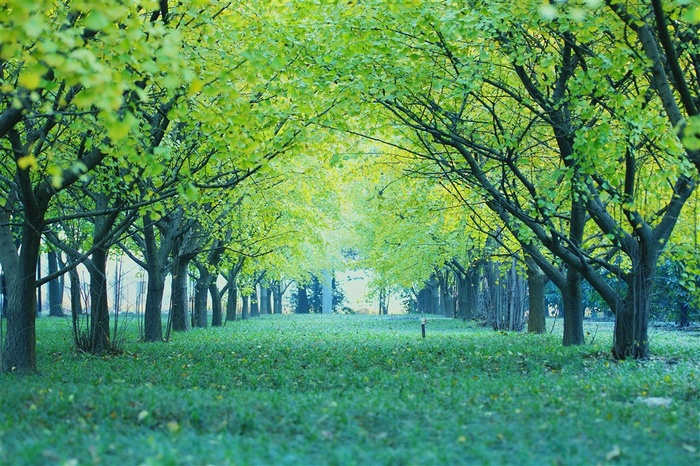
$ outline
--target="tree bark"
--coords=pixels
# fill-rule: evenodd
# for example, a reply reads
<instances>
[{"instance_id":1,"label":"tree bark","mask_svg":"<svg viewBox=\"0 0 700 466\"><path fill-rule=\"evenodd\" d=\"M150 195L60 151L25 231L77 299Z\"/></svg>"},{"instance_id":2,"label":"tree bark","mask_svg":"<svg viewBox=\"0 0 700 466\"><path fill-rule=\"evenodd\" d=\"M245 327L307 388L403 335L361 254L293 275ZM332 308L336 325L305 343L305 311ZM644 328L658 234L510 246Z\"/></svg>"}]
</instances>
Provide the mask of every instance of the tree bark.
<instances>
[{"instance_id":1,"label":"tree bark","mask_svg":"<svg viewBox=\"0 0 700 466\"><path fill-rule=\"evenodd\" d=\"M438 312L445 317L454 317L453 312L448 301L450 296L448 280L448 274L441 270L437 275L439 284L439 307Z\"/></svg>"},{"instance_id":2,"label":"tree bark","mask_svg":"<svg viewBox=\"0 0 700 466\"><path fill-rule=\"evenodd\" d=\"M236 317L238 301L238 290L236 282L238 271L235 267L232 267L229 272L228 277L228 285L226 315L226 321L235 321Z\"/></svg>"},{"instance_id":3,"label":"tree bark","mask_svg":"<svg viewBox=\"0 0 700 466\"><path fill-rule=\"evenodd\" d=\"M2 306L0 306L0 318L5 318L7 310L7 301L8 297L6 279L4 271L0 273L0 296L2 299Z\"/></svg>"},{"instance_id":4,"label":"tree bark","mask_svg":"<svg viewBox=\"0 0 700 466\"><path fill-rule=\"evenodd\" d=\"M568 266L566 277L566 287L562 294L563 306L564 325L563 334L563 345L566 346L584 344L583 329L582 288L582 281L581 274L572 268Z\"/></svg>"},{"instance_id":5,"label":"tree bark","mask_svg":"<svg viewBox=\"0 0 700 466\"><path fill-rule=\"evenodd\" d=\"M615 359L623 360L629 357L639 359L648 357L648 326L650 307L650 300L657 259L657 251L648 251L641 241L639 246L635 247L631 254L632 264L632 270L627 292L623 303L616 314L612 354Z\"/></svg>"},{"instance_id":6,"label":"tree bark","mask_svg":"<svg viewBox=\"0 0 700 466\"><path fill-rule=\"evenodd\" d=\"M457 291L456 304L457 317L465 322L470 314L470 310L467 306L467 297L468 289L466 277L464 274L457 270L454 271L454 272Z\"/></svg>"},{"instance_id":7,"label":"tree bark","mask_svg":"<svg viewBox=\"0 0 700 466\"><path fill-rule=\"evenodd\" d=\"M234 321L236 320L238 300L238 289L236 285L229 285L227 293L226 318L227 321Z\"/></svg>"},{"instance_id":8,"label":"tree bark","mask_svg":"<svg viewBox=\"0 0 700 466\"><path fill-rule=\"evenodd\" d=\"M464 318L466 320L474 319L477 314L477 312L480 296L480 284L482 269L482 261L480 260L472 264L466 269L465 280L466 289L463 303L465 307Z\"/></svg>"},{"instance_id":9,"label":"tree bark","mask_svg":"<svg viewBox=\"0 0 700 466\"><path fill-rule=\"evenodd\" d=\"M210 274L206 267L202 264L198 263L196 265L199 271L199 276L195 282L194 322L195 326L201 328L206 328L208 324L207 300L209 287Z\"/></svg>"},{"instance_id":10,"label":"tree bark","mask_svg":"<svg viewBox=\"0 0 700 466\"><path fill-rule=\"evenodd\" d=\"M564 346L584 344L583 321L584 313L582 299L582 276L580 272L570 265L567 264L566 287L563 291L563 307L564 319L563 342ZM586 220L586 212L583 199L583 195L578 192L572 192L572 204L570 222L569 240L575 248L581 248ZM574 178L578 179L578 174L574 173Z\"/></svg>"},{"instance_id":11,"label":"tree bark","mask_svg":"<svg viewBox=\"0 0 700 466\"><path fill-rule=\"evenodd\" d=\"M147 291L144 315L144 341L149 342L163 341L162 328L162 303L165 285L165 273L162 260L161 255L165 254L163 250L164 244L159 249L155 235L155 225L151 220L149 215L144 216L144 239L145 243L144 252L146 259L145 263L147 275Z\"/></svg>"},{"instance_id":12,"label":"tree bark","mask_svg":"<svg viewBox=\"0 0 700 466\"><path fill-rule=\"evenodd\" d=\"M425 284L416 295L416 308L418 312L423 313L430 313L431 307L431 298L430 300L431 293L430 288Z\"/></svg>"},{"instance_id":13,"label":"tree bark","mask_svg":"<svg viewBox=\"0 0 700 466\"><path fill-rule=\"evenodd\" d=\"M112 348L110 336L108 302L106 266L108 254L107 248L97 248L93 252L88 269L90 273L91 322L90 337L90 352L98 354L110 351Z\"/></svg>"},{"instance_id":14,"label":"tree bark","mask_svg":"<svg viewBox=\"0 0 700 466\"><path fill-rule=\"evenodd\" d=\"M62 281L58 277L48 282L48 287L49 291L48 295L49 301L49 315L61 317L64 316L62 305L63 292ZM56 273L58 270L58 260L56 250L51 249L47 252L48 274L50 275Z\"/></svg>"},{"instance_id":15,"label":"tree bark","mask_svg":"<svg viewBox=\"0 0 700 466\"><path fill-rule=\"evenodd\" d=\"M161 316L162 310L162 306L165 284L165 278L161 272L149 268L148 273L146 301L144 315L144 341L149 342L162 341L162 320Z\"/></svg>"},{"instance_id":16,"label":"tree bark","mask_svg":"<svg viewBox=\"0 0 700 466\"><path fill-rule=\"evenodd\" d=\"M173 264L173 273L171 279L172 286L171 295L171 307L170 314L173 330L182 332L190 330L190 320L188 317L187 304L188 300L187 291L187 270L190 259L183 257L177 257Z\"/></svg>"},{"instance_id":17,"label":"tree bark","mask_svg":"<svg viewBox=\"0 0 700 466\"><path fill-rule=\"evenodd\" d=\"M80 279L77 269L75 267L69 271L70 286L71 308L71 314L75 316L83 313Z\"/></svg>"},{"instance_id":18,"label":"tree bark","mask_svg":"<svg viewBox=\"0 0 700 466\"><path fill-rule=\"evenodd\" d=\"M258 288L257 284L254 284L252 293L250 296L250 317L258 317L260 314Z\"/></svg>"},{"instance_id":19,"label":"tree bark","mask_svg":"<svg viewBox=\"0 0 700 466\"><path fill-rule=\"evenodd\" d=\"M227 308L227 312L226 321L232 321L236 320L237 307L238 303L238 296L237 277L245 262L245 258L241 257L236 264L232 266L229 270L227 279L228 285Z\"/></svg>"},{"instance_id":20,"label":"tree bark","mask_svg":"<svg viewBox=\"0 0 700 466\"><path fill-rule=\"evenodd\" d=\"M261 315L271 314L270 297L270 289L262 284L260 285L259 300L259 310Z\"/></svg>"},{"instance_id":21,"label":"tree bark","mask_svg":"<svg viewBox=\"0 0 700 466\"><path fill-rule=\"evenodd\" d=\"M387 315L388 313L388 295L387 291L385 287L381 287L379 291L379 299L378 310L380 315Z\"/></svg>"},{"instance_id":22,"label":"tree bark","mask_svg":"<svg viewBox=\"0 0 700 466\"><path fill-rule=\"evenodd\" d=\"M241 319L244 320L248 319L250 316L250 296L248 295L243 295L242 298L242 302Z\"/></svg>"},{"instance_id":23,"label":"tree bark","mask_svg":"<svg viewBox=\"0 0 700 466\"><path fill-rule=\"evenodd\" d=\"M549 280L542 270L536 264L531 258L526 258L527 270L528 292L529 315L528 322L528 333L546 333L546 311L545 286Z\"/></svg>"},{"instance_id":24,"label":"tree bark","mask_svg":"<svg viewBox=\"0 0 700 466\"><path fill-rule=\"evenodd\" d=\"M25 240L19 262L18 275L14 277L6 275L8 290L8 302L5 344L2 361L4 372L16 371L23 373L36 372L36 334L35 325L36 303L36 282L35 269L39 248L38 240L34 249L30 241Z\"/></svg>"},{"instance_id":25,"label":"tree bark","mask_svg":"<svg viewBox=\"0 0 700 466\"><path fill-rule=\"evenodd\" d=\"M441 280L437 274L433 274L429 280L430 298L431 302L430 306L432 310L431 314L444 315L444 302L441 295Z\"/></svg>"},{"instance_id":26,"label":"tree bark","mask_svg":"<svg viewBox=\"0 0 700 466\"><path fill-rule=\"evenodd\" d=\"M310 311L309 304L306 287L303 285L298 285L297 303L295 313L300 314L308 314Z\"/></svg>"},{"instance_id":27,"label":"tree bark","mask_svg":"<svg viewBox=\"0 0 700 466\"><path fill-rule=\"evenodd\" d=\"M36 272L37 283L36 296L36 314L38 318L41 314L43 305L42 300L42 286L38 283L41 278L41 254L37 257Z\"/></svg>"},{"instance_id":28,"label":"tree bark","mask_svg":"<svg viewBox=\"0 0 700 466\"><path fill-rule=\"evenodd\" d=\"M273 285L271 289L272 289L272 302L273 300L272 310L273 314L282 314L283 310L283 299L284 289L280 281L276 281Z\"/></svg>"},{"instance_id":29,"label":"tree bark","mask_svg":"<svg viewBox=\"0 0 700 466\"><path fill-rule=\"evenodd\" d=\"M8 302L5 345L2 361L2 370L6 372L15 371L23 373L36 372L36 269L44 224L45 206L37 206L33 209L25 205L25 218L23 222L21 246L16 262L17 275L9 275L10 268L7 263L2 265L6 273L8 292Z\"/></svg>"},{"instance_id":30,"label":"tree bark","mask_svg":"<svg viewBox=\"0 0 700 466\"><path fill-rule=\"evenodd\" d=\"M222 313L222 297L216 283L216 280L212 279L209 284L209 294L211 298L212 306L212 327L217 327L222 326L223 322L222 321L223 316Z\"/></svg>"}]
</instances>

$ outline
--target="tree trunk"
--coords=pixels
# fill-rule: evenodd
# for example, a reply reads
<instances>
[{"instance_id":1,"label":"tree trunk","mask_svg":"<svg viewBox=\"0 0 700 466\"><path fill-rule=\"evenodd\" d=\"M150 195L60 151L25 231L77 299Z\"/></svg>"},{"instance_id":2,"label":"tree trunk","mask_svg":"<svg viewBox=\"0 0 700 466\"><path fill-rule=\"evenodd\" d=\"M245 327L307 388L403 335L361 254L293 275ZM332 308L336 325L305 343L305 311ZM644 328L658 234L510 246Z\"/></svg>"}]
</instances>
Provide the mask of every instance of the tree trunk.
<instances>
[{"instance_id":1,"label":"tree trunk","mask_svg":"<svg viewBox=\"0 0 700 466\"><path fill-rule=\"evenodd\" d=\"M526 305L525 300L525 287L523 278L517 274L517 260L514 256L507 272L502 273L500 264L491 261L487 266L485 301L489 323L494 330L521 331L524 325L524 317Z\"/></svg>"},{"instance_id":2,"label":"tree trunk","mask_svg":"<svg viewBox=\"0 0 700 466\"><path fill-rule=\"evenodd\" d=\"M163 342L162 323L162 312L165 281L170 266L169 261L172 256L175 260L182 256L181 250L185 229L182 222L183 208L177 208L160 221L169 220L158 228L156 222L152 220L149 214L143 215L143 239L144 267L148 274L146 304L144 314L144 341L149 342ZM160 234L158 240L156 236L157 230Z\"/></svg>"},{"instance_id":3,"label":"tree trunk","mask_svg":"<svg viewBox=\"0 0 700 466\"><path fill-rule=\"evenodd\" d=\"M248 295L243 295L242 298L242 304L241 319L244 320L249 318L250 316L250 296Z\"/></svg>"},{"instance_id":4,"label":"tree trunk","mask_svg":"<svg viewBox=\"0 0 700 466\"><path fill-rule=\"evenodd\" d=\"M454 297L450 292L446 297L445 305L446 307L446 311L445 316L449 318L455 318L457 317L456 308L456 301Z\"/></svg>"},{"instance_id":5,"label":"tree trunk","mask_svg":"<svg viewBox=\"0 0 700 466\"><path fill-rule=\"evenodd\" d=\"M270 290L268 287L261 284L260 286L259 299L259 311L261 315L271 314L270 297Z\"/></svg>"},{"instance_id":6,"label":"tree trunk","mask_svg":"<svg viewBox=\"0 0 700 466\"><path fill-rule=\"evenodd\" d=\"M94 251L88 268L90 273L91 324L90 333L90 346L89 350L93 353L100 354L108 351L112 349L110 337L108 301L106 267L108 252L106 248L98 248Z\"/></svg>"},{"instance_id":7,"label":"tree trunk","mask_svg":"<svg viewBox=\"0 0 700 466\"><path fill-rule=\"evenodd\" d=\"M308 314L310 310L306 287L302 285L298 285L298 295L296 308L294 313L301 314Z\"/></svg>"},{"instance_id":8,"label":"tree trunk","mask_svg":"<svg viewBox=\"0 0 700 466\"><path fill-rule=\"evenodd\" d=\"M431 304L430 298L431 292L429 288L426 283L419 291L416 296L416 308L418 312L423 313L429 313L430 309L430 302Z\"/></svg>"},{"instance_id":9,"label":"tree trunk","mask_svg":"<svg viewBox=\"0 0 700 466\"><path fill-rule=\"evenodd\" d=\"M190 320L188 317L187 304L188 300L187 291L187 271L189 260L183 257L177 257L173 264L173 273L171 279L172 287L171 294L171 306L170 315L173 331L188 331L190 328Z\"/></svg>"},{"instance_id":10,"label":"tree trunk","mask_svg":"<svg viewBox=\"0 0 700 466\"><path fill-rule=\"evenodd\" d=\"M655 272L656 260L655 254L645 251L644 244L640 242L640 246L636 247L631 253L632 264L630 281L624 301L616 314L612 354L615 359L623 360L629 357L639 359L648 357L648 326L650 307L650 300Z\"/></svg>"},{"instance_id":11,"label":"tree trunk","mask_svg":"<svg viewBox=\"0 0 700 466\"><path fill-rule=\"evenodd\" d=\"M2 305L0 308L0 318L5 318L7 310L7 301L8 297L6 279L4 271L0 273L0 292L2 299Z\"/></svg>"},{"instance_id":12,"label":"tree trunk","mask_svg":"<svg viewBox=\"0 0 700 466\"><path fill-rule=\"evenodd\" d=\"M467 294L468 290L467 281L465 275L457 270L456 269L454 273L457 291L456 306L457 312L457 316L462 320L467 321L470 311L467 307Z\"/></svg>"},{"instance_id":13,"label":"tree trunk","mask_svg":"<svg viewBox=\"0 0 700 466\"><path fill-rule=\"evenodd\" d=\"M62 317L64 314L62 307L63 289L60 278L55 278L48 283L49 313L50 316L55 316ZM47 252L48 274L50 275L58 271L58 263L57 254L55 250L52 249Z\"/></svg>"},{"instance_id":14,"label":"tree trunk","mask_svg":"<svg viewBox=\"0 0 700 466\"><path fill-rule=\"evenodd\" d=\"M211 298L212 304L212 327L217 327L222 326L222 297L220 293L215 280L210 280L209 289L209 293Z\"/></svg>"},{"instance_id":15,"label":"tree trunk","mask_svg":"<svg viewBox=\"0 0 700 466\"><path fill-rule=\"evenodd\" d=\"M441 272L438 274L439 290L439 304L438 313L445 317L453 317L453 314L448 304L449 288L448 281L448 277L446 273Z\"/></svg>"},{"instance_id":16,"label":"tree trunk","mask_svg":"<svg viewBox=\"0 0 700 466\"><path fill-rule=\"evenodd\" d=\"M71 314L72 319L72 327L75 347L78 349L87 347L89 339L87 339L88 335L81 328L79 317L83 312L80 279L77 269L73 268L68 272L70 281Z\"/></svg>"},{"instance_id":17,"label":"tree trunk","mask_svg":"<svg viewBox=\"0 0 700 466\"><path fill-rule=\"evenodd\" d=\"M388 313L388 299L387 292L386 288L382 287L379 291L379 308L378 310L380 315L387 315Z\"/></svg>"},{"instance_id":18,"label":"tree trunk","mask_svg":"<svg viewBox=\"0 0 700 466\"><path fill-rule=\"evenodd\" d=\"M481 277L482 261L480 260L471 264L459 278L463 281L458 285L462 288L458 292L459 301L458 308L460 313L460 317L466 320L474 319L477 314L480 296L480 283Z\"/></svg>"},{"instance_id":19,"label":"tree trunk","mask_svg":"<svg viewBox=\"0 0 700 466\"><path fill-rule=\"evenodd\" d=\"M78 272L75 267L68 272L70 280L71 315L75 316L83 313L80 280Z\"/></svg>"},{"instance_id":20,"label":"tree trunk","mask_svg":"<svg viewBox=\"0 0 700 466\"><path fill-rule=\"evenodd\" d=\"M273 301L272 312L275 314L282 314L283 308L283 292L282 285L279 281L272 288Z\"/></svg>"},{"instance_id":21,"label":"tree trunk","mask_svg":"<svg viewBox=\"0 0 700 466\"><path fill-rule=\"evenodd\" d=\"M258 317L260 314L259 302L259 298L257 289L258 288L256 283L253 287L253 291L250 297L250 317Z\"/></svg>"},{"instance_id":22,"label":"tree trunk","mask_svg":"<svg viewBox=\"0 0 700 466\"><path fill-rule=\"evenodd\" d=\"M510 276L511 278L511 286L513 290L511 294L510 311L510 330L520 331L525 327L525 311L527 307L526 292L526 281L518 272L517 268L518 260L514 256L512 260Z\"/></svg>"},{"instance_id":23,"label":"tree trunk","mask_svg":"<svg viewBox=\"0 0 700 466\"><path fill-rule=\"evenodd\" d=\"M235 321L236 319L237 308L238 298L238 289L235 283L235 276L233 279L229 277L229 285L227 297L226 316L226 321Z\"/></svg>"},{"instance_id":24,"label":"tree trunk","mask_svg":"<svg viewBox=\"0 0 700 466\"><path fill-rule=\"evenodd\" d=\"M564 327L563 334L563 346L584 344L583 323L584 316L582 298L582 277L580 273L567 265L567 270L565 290L562 290L563 300ZM586 214L583 202L583 196L575 192L572 196L572 208L571 213L569 239L575 247L580 248L582 243L585 224Z\"/></svg>"},{"instance_id":25,"label":"tree trunk","mask_svg":"<svg viewBox=\"0 0 700 466\"><path fill-rule=\"evenodd\" d=\"M6 372L15 371L25 373L36 372L36 267L39 255L45 209L40 209L36 212L26 212L22 232L21 247L16 261L17 275L11 274L7 263L4 266L8 290L8 301L5 346L2 359L2 370Z\"/></svg>"},{"instance_id":26,"label":"tree trunk","mask_svg":"<svg viewBox=\"0 0 700 466\"><path fill-rule=\"evenodd\" d=\"M43 305L42 300L42 287L37 285L36 294L36 313L37 317L41 315ZM41 279L41 254L39 254L37 258L36 271L36 276L37 282Z\"/></svg>"},{"instance_id":27,"label":"tree trunk","mask_svg":"<svg viewBox=\"0 0 700 466\"><path fill-rule=\"evenodd\" d=\"M430 298L430 314L435 314L444 315L444 306L441 306L440 291L440 281L434 273L429 280Z\"/></svg>"},{"instance_id":28,"label":"tree trunk","mask_svg":"<svg viewBox=\"0 0 700 466\"><path fill-rule=\"evenodd\" d=\"M548 279L542 270L536 265L534 261L530 259L526 259L527 267L528 295L529 314L528 323L528 333L546 333L546 310L545 289Z\"/></svg>"},{"instance_id":29,"label":"tree trunk","mask_svg":"<svg viewBox=\"0 0 700 466\"><path fill-rule=\"evenodd\" d=\"M200 269L200 275L195 282L194 318L194 326L201 328L206 328L208 324L207 299L208 295L209 273L205 267L201 267L198 263L197 267ZM203 274L202 269L206 270Z\"/></svg>"},{"instance_id":30,"label":"tree trunk","mask_svg":"<svg viewBox=\"0 0 700 466\"><path fill-rule=\"evenodd\" d=\"M165 284L165 279L157 264L153 265L149 264L146 301L144 315L144 341L149 342L163 341L162 330L162 320L161 316L162 310L162 306Z\"/></svg>"},{"instance_id":31,"label":"tree trunk","mask_svg":"<svg viewBox=\"0 0 700 466\"><path fill-rule=\"evenodd\" d=\"M566 287L562 294L564 323L563 336L563 346L584 344L583 327L582 286L582 279L580 273L567 266Z\"/></svg>"},{"instance_id":32,"label":"tree trunk","mask_svg":"<svg viewBox=\"0 0 700 466\"><path fill-rule=\"evenodd\" d=\"M490 260L485 268L485 277L484 300L485 307L489 324L493 329L497 330L502 329L503 325L502 294L502 281L498 280L500 273L496 265Z\"/></svg>"}]
</instances>

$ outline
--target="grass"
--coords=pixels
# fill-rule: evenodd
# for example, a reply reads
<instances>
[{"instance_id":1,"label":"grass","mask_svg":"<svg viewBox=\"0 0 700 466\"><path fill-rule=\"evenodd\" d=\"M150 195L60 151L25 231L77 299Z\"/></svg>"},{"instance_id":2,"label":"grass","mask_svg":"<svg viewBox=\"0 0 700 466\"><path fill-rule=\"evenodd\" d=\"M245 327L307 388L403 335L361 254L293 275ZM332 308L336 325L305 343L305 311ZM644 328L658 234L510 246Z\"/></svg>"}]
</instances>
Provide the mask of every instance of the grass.
<instances>
[{"instance_id":1,"label":"grass","mask_svg":"<svg viewBox=\"0 0 700 466\"><path fill-rule=\"evenodd\" d=\"M697 336L653 330L650 335L654 357L646 361L613 362L609 355L610 329L590 323L590 344L574 348L560 347L559 336L495 332L457 321L429 318L426 339L420 338L420 324L416 319L363 316L304 316L284 315L230 323L226 327L176 334L169 344L142 344L129 339L125 356L103 358L74 354L67 320L43 318L38 321L39 375L32 376L0 375L0 464L276 464L359 464L567 464L697 464L700 459L700 357ZM642 401L654 396L672 400L669 406L649 406Z\"/></svg>"}]
</instances>

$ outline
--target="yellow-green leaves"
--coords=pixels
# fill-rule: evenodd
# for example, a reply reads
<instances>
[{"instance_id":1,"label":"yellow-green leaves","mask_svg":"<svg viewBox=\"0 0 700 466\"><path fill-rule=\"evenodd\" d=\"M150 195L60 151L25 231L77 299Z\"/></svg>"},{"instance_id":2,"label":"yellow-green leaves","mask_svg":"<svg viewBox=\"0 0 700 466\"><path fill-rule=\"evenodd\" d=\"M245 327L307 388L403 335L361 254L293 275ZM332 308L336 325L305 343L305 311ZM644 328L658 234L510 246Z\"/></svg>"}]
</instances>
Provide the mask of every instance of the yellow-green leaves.
<instances>
[{"instance_id":1,"label":"yellow-green leaves","mask_svg":"<svg viewBox=\"0 0 700 466\"><path fill-rule=\"evenodd\" d=\"M124 139L133 125L136 124L136 119L131 112L126 112L124 117L120 120L115 121L110 124L107 130L107 134L110 139L113 143L116 143L122 139Z\"/></svg>"},{"instance_id":2,"label":"yellow-green leaves","mask_svg":"<svg viewBox=\"0 0 700 466\"><path fill-rule=\"evenodd\" d=\"M42 75L47 71L46 67L39 63L34 63L29 66L22 72L18 78L18 84L28 90L35 90L40 86L41 80Z\"/></svg>"},{"instance_id":3,"label":"yellow-green leaves","mask_svg":"<svg viewBox=\"0 0 700 466\"><path fill-rule=\"evenodd\" d=\"M84 21L85 26L92 30L100 30L105 28L111 24L112 22L105 14L99 11L94 10L89 12L87 16Z\"/></svg>"},{"instance_id":4,"label":"yellow-green leaves","mask_svg":"<svg viewBox=\"0 0 700 466\"><path fill-rule=\"evenodd\" d=\"M683 131L682 140L683 144L687 149L696 151L700 149L700 116L696 115L689 118L685 127Z\"/></svg>"},{"instance_id":5,"label":"yellow-green leaves","mask_svg":"<svg viewBox=\"0 0 700 466\"><path fill-rule=\"evenodd\" d=\"M700 5L692 5L692 2L682 2L687 5L687 9L682 18L692 24L700 24Z\"/></svg>"},{"instance_id":6,"label":"yellow-green leaves","mask_svg":"<svg viewBox=\"0 0 700 466\"><path fill-rule=\"evenodd\" d=\"M37 167L37 162L35 156L31 155L29 155L18 158L16 162L19 169L22 170L26 170L30 168L30 167L36 169Z\"/></svg>"}]
</instances>

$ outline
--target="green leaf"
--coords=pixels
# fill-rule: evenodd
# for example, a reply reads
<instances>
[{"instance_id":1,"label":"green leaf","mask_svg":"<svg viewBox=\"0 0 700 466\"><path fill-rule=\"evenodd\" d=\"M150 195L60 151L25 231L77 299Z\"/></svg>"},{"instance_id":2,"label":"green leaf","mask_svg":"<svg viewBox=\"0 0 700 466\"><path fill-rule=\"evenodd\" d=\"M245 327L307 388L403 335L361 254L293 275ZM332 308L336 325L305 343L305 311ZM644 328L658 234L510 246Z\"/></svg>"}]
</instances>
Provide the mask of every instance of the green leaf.
<instances>
[{"instance_id":1,"label":"green leaf","mask_svg":"<svg viewBox=\"0 0 700 466\"><path fill-rule=\"evenodd\" d=\"M44 29L44 22L42 17L34 15L24 24L24 30L28 37L35 39L40 36Z\"/></svg>"},{"instance_id":2,"label":"green leaf","mask_svg":"<svg viewBox=\"0 0 700 466\"><path fill-rule=\"evenodd\" d=\"M135 119L131 113L127 113L125 117L121 121L117 121L111 124L108 130L108 135L111 141L117 141L125 138L128 134L132 126L135 122Z\"/></svg>"},{"instance_id":3,"label":"green leaf","mask_svg":"<svg viewBox=\"0 0 700 466\"><path fill-rule=\"evenodd\" d=\"M700 24L700 6L695 6L695 7L688 10L684 15L684 19L689 22L693 24Z\"/></svg>"},{"instance_id":4,"label":"green leaf","mask_svg":"<svg viewBox=\"0 0 700 466\"><path fill-rule=\"evenodd\" d=\"M102 13L98 11L92 10L85 19L84 25L88 28L94 30L101 30L110 25L111 23L109 19Z\"/></svg>"},{"instance_id":5,"label":"green leaf","mask_svg":"<svg viewBox=\"0 0 700 466\"><path fill-rule=\"evenodd\" d=\"M690 117L685 128L683 132L682 142L685 147L690 150L700 150L700 116L696 116Z\"/></svg>"},{"instance_id":6,"label":"green leaf","mask_svg":"<svg viewBox=\"0 0 700 466\"><path fill-rule=\"evenodd\" d=\"M25 88L29 90L33 90L38 88L40 84L42 75L46 72L46 68L42 65L38 63L35 63L27 68L18 78L18 83Z\"/></svg>"},{"instance_id":7,"label":"green leaf","mask_svg":"<svg viewBox=\"0 0 700 466\"><path fill-rule=\"evenodd\" d=\"M18 158L16 162L18 167L22 170L26 170L31 167L31 168L35 168L37 167L37 163L36 158L32 155L29 155Z\"/></svg>"}]
</instances>

